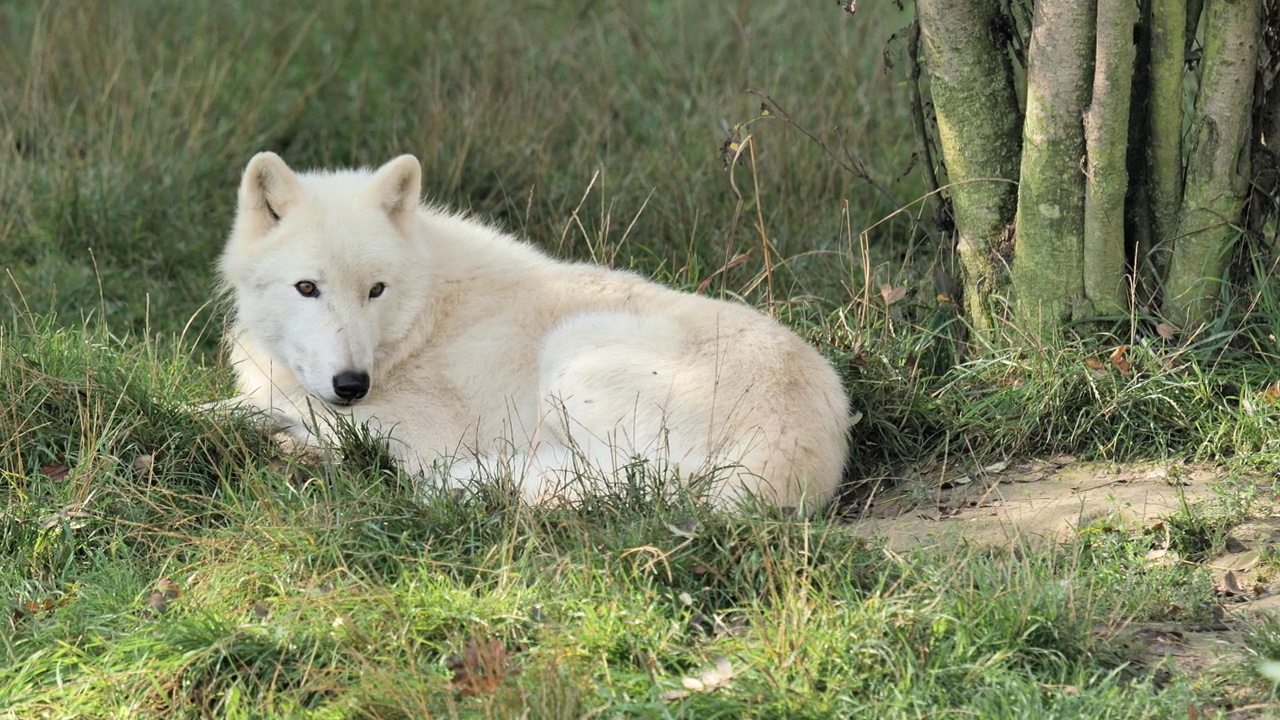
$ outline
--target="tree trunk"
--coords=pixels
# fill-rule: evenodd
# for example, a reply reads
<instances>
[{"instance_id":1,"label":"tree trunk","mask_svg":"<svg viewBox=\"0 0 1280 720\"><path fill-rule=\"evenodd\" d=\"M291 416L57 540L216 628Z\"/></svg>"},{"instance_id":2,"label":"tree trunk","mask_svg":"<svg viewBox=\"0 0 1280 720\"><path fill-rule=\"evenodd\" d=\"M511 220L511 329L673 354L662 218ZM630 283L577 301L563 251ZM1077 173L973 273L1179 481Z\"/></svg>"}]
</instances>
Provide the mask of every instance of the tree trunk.
<instances>
[{"instance_id":1,"label":"tree trunk","mask_svg":"<svg viewBox=\"0 0 1280 720\"><path fill-rule=\"evenodd\" d=\"M1085 151L1083 116L1089 95L1095 44L1096 0L1039 0L1035 3L1027 73L1027 103L1016 222L1017 228L1013 274L1017 313L1030 330L1046 336L1057 332L1062 322L1074 318L1084 297L1083 277L1084 191L1083 163Z\"/></svg>"},{"instance_id":2,"label":"tree trunk","mask_svg":"<svg viewBox=\"0 0 1280 720\"><path fill-rule=\"evenodd\" d=\"M1241 224L1270 229L1273 197L1267 174L1256 178L1253 215L1244 217L1253 153L1269 158L1280 131L1274 68L1260 68L1264 0L1035 0L1027 53L1025 120L1020 126L1010 56L1010 19L1001 12L1008 0L917 0L916 8L959 240L969 319L980 330L991 330L992 297L1008 298L1028 340L1054 335L1066 321L1136 312L1145 315L1162 308L1170 320L1192 330L1213 318ZM1187 56L1197 36L1204 38L1194 113L1184 112Z\"/></svg>"},{"instance_id":3,"label":"tree trunk","mask_svg":"<svg viewBox=\"0 0 1280 720\"><path fill-rule=\"evenodd\" d=\"M1132 0L1097 0L1097 32L1092 97L1084 118L1087 161L1083 251L1083 275L1084 295L1098 316L1122 315L1127 310L1125 246L1125 202L1129 184L1126 163L1131 92L1136 49L1132 30L1138 19L1137 7Z\"/></svg>"},{"instance_id":4,"label":"tree trunk","mask_svg":"<svg viewBox=\"0 0 1280 720\"><path fill-rule=\"evenodd\" d=\"M1189 331L1208 323L1215 314L1234 239L1239 236L1238 224L1250 179L1251 111L1261 26L1261 0L1212 0L1207 3L1203 71L1190 138L1191 145L1182 214L1177 232L1166 285L1165 312Z\"/></svg>"},{"instance_id":5,"label":"tree trunk","mask_svg":"<svg viewBox=\"0 0 1280 720\"><path fill-rule=\"evenodd\" d=\"M1156 273L1163 273L1167 263L1164 258L1177 229L1182 190L1183 82L1187 25L1187 0L1151 0L1150 9L1151 76L1149 118L1149 189L1152 211Z\"/></svg>"},{"instance_id":6,"label":"tree trunk","mask_svg":"<svg viewBox=\"0 0 1280 720\"><path fill-rule=\"evenodd\" d=\"M964 273L964 297L967 314L977 331L989 331L993 326L989 295L1000 285L1003 261L998 257L999 243L1014 215L1020 146L1019 139L1020 118L1016 91L1008 53L992 41L992 31L1002 19L999 0L917 0L917 10L928 68L940 142L946 165L958 237L958 248Z\"/></svg>"}]
</instances>

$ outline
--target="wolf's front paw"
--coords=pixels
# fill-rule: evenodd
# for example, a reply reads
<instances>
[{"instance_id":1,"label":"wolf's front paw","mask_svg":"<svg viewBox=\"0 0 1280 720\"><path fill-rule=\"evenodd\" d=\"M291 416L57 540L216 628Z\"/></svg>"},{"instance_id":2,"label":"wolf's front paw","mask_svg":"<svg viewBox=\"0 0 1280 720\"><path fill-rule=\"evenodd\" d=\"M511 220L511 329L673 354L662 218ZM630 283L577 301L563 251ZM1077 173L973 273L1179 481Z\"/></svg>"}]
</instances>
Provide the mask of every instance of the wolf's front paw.
<instances>
[{"instance_id":1,"label":"wolf's front paw","mask_svg":"<svg viewBox=\"0 0 1280 720\"><path fill-rule=\"evenodd\" d=\"M282 453L295 459L303 465L316 466L323 464L326 458L324 450L315 436L304 428L295 425L295 427L278 429L270 433L271 437L280 449Z\"/></svg>"}]
</instances>

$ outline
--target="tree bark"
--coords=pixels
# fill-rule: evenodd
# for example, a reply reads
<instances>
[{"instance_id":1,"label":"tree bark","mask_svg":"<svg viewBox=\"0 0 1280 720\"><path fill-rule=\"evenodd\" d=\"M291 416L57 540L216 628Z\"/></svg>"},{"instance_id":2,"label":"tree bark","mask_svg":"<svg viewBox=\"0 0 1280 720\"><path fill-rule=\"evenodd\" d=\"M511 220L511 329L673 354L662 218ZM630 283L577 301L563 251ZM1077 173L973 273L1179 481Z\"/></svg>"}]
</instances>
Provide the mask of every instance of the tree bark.
<instances>
[{"instance_id":1,"label":"tree bark","mask_svg":"<svg viewBox=\"0 0 1280 720\"><path fill-rule=\"evenodd\" d=\"M948 175L958 237L958 248L964 275L964 299L968 317L979 333L992 329L990 294L999 286L1003 263L998 254L998 245L1014 215L1020 147L1021 117L1008 53L992 41L993 30L1002 19L999 0L917 0L917 12L928 67L941 148Z\"/></svg>"},{"instance_id":2,"label":"tree bark","mask_svg":"<svg viewBox=\"0 0 1280 720\"><path fill-rule=\"evenodd\" d=\"M1095 42L1096 0L1037 0L1033 12L1033 27L1028 55L1026 112L1016 222L1016 240L1013 276L1017 313L1028 329L1043 335L1055 334L1063 322L1084 311L1078 306L1084 299L1083 275L1084 187L1083 163L1085 152L1083 116L1089 97Z\"/></svg>"},{"instance_id":3,"label":"tree bark","mask_svg":"<svg viewBox=\"0 0 1280 720\"><path fill-rule=\"evenodd\" d=\"M1191 145L1183 207L1166 283L1165 312L1188 331L1208 323L1216 312L1233 242L1239 235L1237 225L1250 182L1251 112L1261 26L1261 0L1211 0L1206 8L1203 71L1190 138Z\"/></svg>"},{"instance_id":4,"label":"tree bark","mask_svg":"<svg viewBox=\"0 0 1280 720\"><path fill-rule=\"evenodd\" d=\"M1138 10L1133 0L1097 0L1097 30L1092 97L1084 118L1087 163L1083 250L1083 278L1084 294L1096 315L1111 316L1123 314L1127 309L1124 219L1129 181L1126 164L1131 91L1136 50L1133 29L1138 20Z\"/></svg>"},{"instance_id":5,"label":"tree bark","mask_svg":"<svg viewBox=\"0 0 1280 720\"><path fill-rule=\"evenodd\" d=\"M1180 204L1183 196L1182 183L1183 86L1187 17L1187 0L1150 0L1151 74L1149 118L1149 190L1152 207L1154 256L1157 273L1162 273L1168 263L1164 258L1178 226Z\"/></svg>"}]
</instances>

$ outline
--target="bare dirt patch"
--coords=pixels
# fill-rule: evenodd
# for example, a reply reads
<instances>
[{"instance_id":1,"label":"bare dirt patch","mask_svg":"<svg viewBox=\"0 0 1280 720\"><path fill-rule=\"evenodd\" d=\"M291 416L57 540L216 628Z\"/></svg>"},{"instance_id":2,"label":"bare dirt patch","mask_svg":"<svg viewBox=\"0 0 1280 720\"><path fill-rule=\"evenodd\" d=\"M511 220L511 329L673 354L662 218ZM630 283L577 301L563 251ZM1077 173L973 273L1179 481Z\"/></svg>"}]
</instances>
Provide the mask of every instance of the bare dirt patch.
<instances>
[{"instance_id":1,"label":"bare dirt patch","mask_svg":"<svg viewBox=\"0 0 1280 720\"><path fill-rule=\"evenodd\" d=\"M1174 514L1184 502L1193 503L1207 496L1213 483L1225 475L1221 470L1207 466L1186 466L1179 463L1084 463L1066 455L1051 459L991 466L973 471L958 471L927 467L883 495L873 495L853 524L871 536L883 537L895 551L963 540L979 545L1001 545L1014 541L1065 541L1092 523L1108 518L1143 524Z\"/></svg>"},{"instance_id":2,"label":"bare dirt patch","mask_svg":"<svg viewBox=\"0 0 1280 720\"><path fill-rule=\"evenodd\" d=\"M932 466L912 473L882 493L874 493L850 522L863 533L883 539L895 552L964 542L977 547L1068 542L1089 526L1159 529L1162 520L1211 497L1215 484L1228 479L1228 472L1215 466L1149 462L1128 464L1080 462L1068 455L1050 459L961 470ZM1163 682L1172 674L1207 675L1257 660L1246 648L1244 633L1267 614L1280 619L1280 515L1272 507L1257 507L1254 516L1231 529L1215 556L1196 560L1209 569L1220 606L1208 623L1146 622L1098 629L1133 666L1152 669L1154 682ZM1229 705L1204 711L1223 711L1228 718L1271 717L1274 706ZM1147 558L1161 564L1192 562L1157 543Z\"/></svg>"}]
</instances>

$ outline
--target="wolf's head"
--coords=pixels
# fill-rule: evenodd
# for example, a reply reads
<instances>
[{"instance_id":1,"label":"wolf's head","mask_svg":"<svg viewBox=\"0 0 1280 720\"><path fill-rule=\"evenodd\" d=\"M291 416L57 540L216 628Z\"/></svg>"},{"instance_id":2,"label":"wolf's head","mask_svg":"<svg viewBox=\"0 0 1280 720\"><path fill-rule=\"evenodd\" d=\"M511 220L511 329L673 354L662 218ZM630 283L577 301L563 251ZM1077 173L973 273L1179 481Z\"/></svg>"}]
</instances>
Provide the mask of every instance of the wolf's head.
<instances>
[{"instance_id":1,"label":"wolf's head","mask_svg":"<svg viewBox=\"0 0 1280 720\"><path fill-rule=\"evenodd\" d=\"M312 395L334 404L351 404L366 396L376 385L379 366L404 342L420 321L431 292L429 253L416 227L422 176L418 159L405 154L377 170L295 174L276 153L263 152L251 159L241 181L235 225L219 264L224 285L234 298L237 330L249 336L269 356L273 367L261 369L280 383L285 369Z\"/></svg>"}]
</instances>

